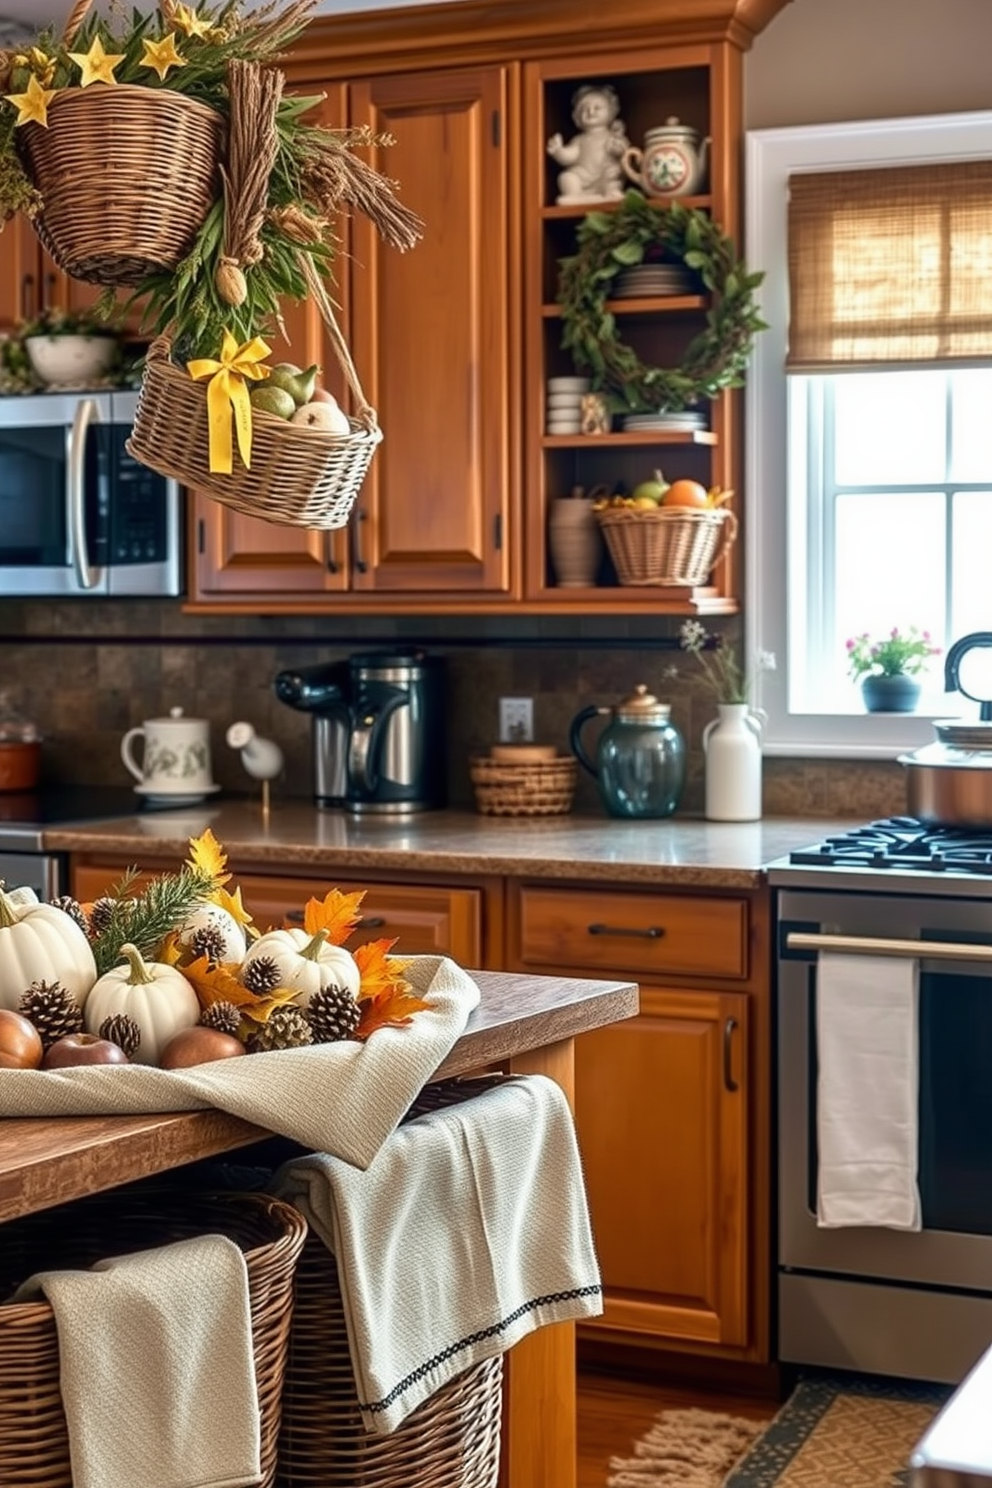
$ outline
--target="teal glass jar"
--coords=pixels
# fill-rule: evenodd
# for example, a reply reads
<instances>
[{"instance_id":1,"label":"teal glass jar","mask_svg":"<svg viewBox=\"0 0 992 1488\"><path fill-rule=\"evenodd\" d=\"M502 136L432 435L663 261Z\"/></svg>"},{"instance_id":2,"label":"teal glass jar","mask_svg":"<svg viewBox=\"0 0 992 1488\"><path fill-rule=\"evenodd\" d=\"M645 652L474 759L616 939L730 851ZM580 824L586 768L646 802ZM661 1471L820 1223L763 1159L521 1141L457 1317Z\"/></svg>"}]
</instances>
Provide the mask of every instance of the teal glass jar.
<instances>
[{"instance_id":1,"label":"teal glass jar","mask_svg":"<svg viewBox=\"0 0 992 1488\"><path fill-rule=\"evenodd\" d=\"M680 801L685 781L686 753L684 739L670 718L670 705L658 701L641 683L631 696L614 706L589 705L572 719L569 735L570 746L580 764L596 779L599 795L608 814L620 818L662 818L672 814ZM587 753L581 734L585 724L596 716L608 716L611 720L599 735L594 759Z\"/></svg>"}]
</instances>

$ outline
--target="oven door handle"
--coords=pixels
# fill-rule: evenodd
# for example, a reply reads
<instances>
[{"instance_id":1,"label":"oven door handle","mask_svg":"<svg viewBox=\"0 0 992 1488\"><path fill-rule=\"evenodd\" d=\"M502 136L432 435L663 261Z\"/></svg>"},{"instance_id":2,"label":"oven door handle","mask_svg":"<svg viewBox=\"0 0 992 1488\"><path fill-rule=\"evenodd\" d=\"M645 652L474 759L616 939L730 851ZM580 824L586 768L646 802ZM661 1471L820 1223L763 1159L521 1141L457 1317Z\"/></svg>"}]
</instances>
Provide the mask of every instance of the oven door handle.
<instances>
[{"instance_id":1,"label":"oven door handle","mask_svg":"<svg viewBox=\"0 0 992 1488\"><path fill-rule=\"evenodd\" d=\"M867 955L878 955L935 960L992 962L992 946L947 942L937 942L792 932L785 937L788 950L828 951Z\"/></svg>"}]
</instances>

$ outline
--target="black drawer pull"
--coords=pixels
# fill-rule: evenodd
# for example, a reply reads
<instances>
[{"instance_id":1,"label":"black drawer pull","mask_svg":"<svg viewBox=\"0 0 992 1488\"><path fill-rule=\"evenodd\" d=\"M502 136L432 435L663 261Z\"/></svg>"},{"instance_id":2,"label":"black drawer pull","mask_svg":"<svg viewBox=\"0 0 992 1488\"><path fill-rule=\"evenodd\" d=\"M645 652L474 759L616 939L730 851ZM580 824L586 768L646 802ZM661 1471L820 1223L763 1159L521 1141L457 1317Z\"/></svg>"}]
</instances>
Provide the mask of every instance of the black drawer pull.
<instances>
[{"instance_id":1,"label":"black drawer pull","mask_svg":"<svg viewBox=\"0 0 992 1488\"><path fill-rule=\"evenodd\" d=\"M731 1017L726 1019L724 1030L723 1055L723 1072L725 1089L731 1093L738 1092L739 1086L732 1073L733 1061L733 1042L734 1034L738 1026L736 1019Z\"/></svg>"},{"instance_id":2,"label":"black drawer pull","mask_svg":"<svg viewBox=\"0 0 992 1488\"><path fill-rule=\"evenodd\" d=\"M611 926L596 922L588 925L587 932L592 935L628 936L632 937L654 939L662 938L665 932L663 927L653 926L643 928L638 928Z\"/></svg>"},{"instance_id":3,"label":"black drawer pull","mask_svg":"<svg viewBox=\"0 0 992 1488\"><path fill-rule=\"evenodd\" d=\"M382 916L367 916L357 922L355 929L360 930L367 930L381 928L387 924L386 918ZM288 922L299 924L303 923L305 911L295 909L287 911L285 918Z\"/></svg>"}]
</instances>

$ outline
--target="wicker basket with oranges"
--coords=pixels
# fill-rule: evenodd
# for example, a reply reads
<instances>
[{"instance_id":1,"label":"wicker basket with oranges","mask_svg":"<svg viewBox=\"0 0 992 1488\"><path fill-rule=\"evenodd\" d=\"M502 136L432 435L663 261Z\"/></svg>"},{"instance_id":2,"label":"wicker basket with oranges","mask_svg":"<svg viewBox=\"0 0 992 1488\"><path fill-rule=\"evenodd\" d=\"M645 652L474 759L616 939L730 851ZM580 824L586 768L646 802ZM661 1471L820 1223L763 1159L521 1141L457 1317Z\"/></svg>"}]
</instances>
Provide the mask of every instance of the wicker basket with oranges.
<instances>
[{"instance_id":1,"label":"wicker basket with oranges","mask_svg":"<svg viewBox=\"0 0 992 1488\"><path fill-rule=\"evenodd\" d=\"M698 482L684 478L668 484L658 471L654 480L639 485L631 496L615 496L598 503L594 510L622 586L695 587L705 584L711 571L737 538L737 522L728 504L734 493L715 487L707 489Z\"/></svg>"}]
</instances>

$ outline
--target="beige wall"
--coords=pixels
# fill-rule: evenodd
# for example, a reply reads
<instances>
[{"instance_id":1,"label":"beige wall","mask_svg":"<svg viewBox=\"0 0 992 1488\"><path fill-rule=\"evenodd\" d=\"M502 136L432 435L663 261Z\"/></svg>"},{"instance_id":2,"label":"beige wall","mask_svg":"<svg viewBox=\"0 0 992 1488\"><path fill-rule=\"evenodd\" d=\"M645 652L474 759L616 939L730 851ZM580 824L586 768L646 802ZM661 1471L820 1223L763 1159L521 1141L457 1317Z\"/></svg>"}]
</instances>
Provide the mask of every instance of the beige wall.
<instances>
[{"instance_id":1,"label":"beige wall","mask_svg":"<svg viewBox=\"0 0 992 1488\"><path fill-rule=\"evenodd\" d=\"M748 129L992 108L992 0L793 0L757 39L745 62L745 124Z\"/></svg>"}]
</instances>

